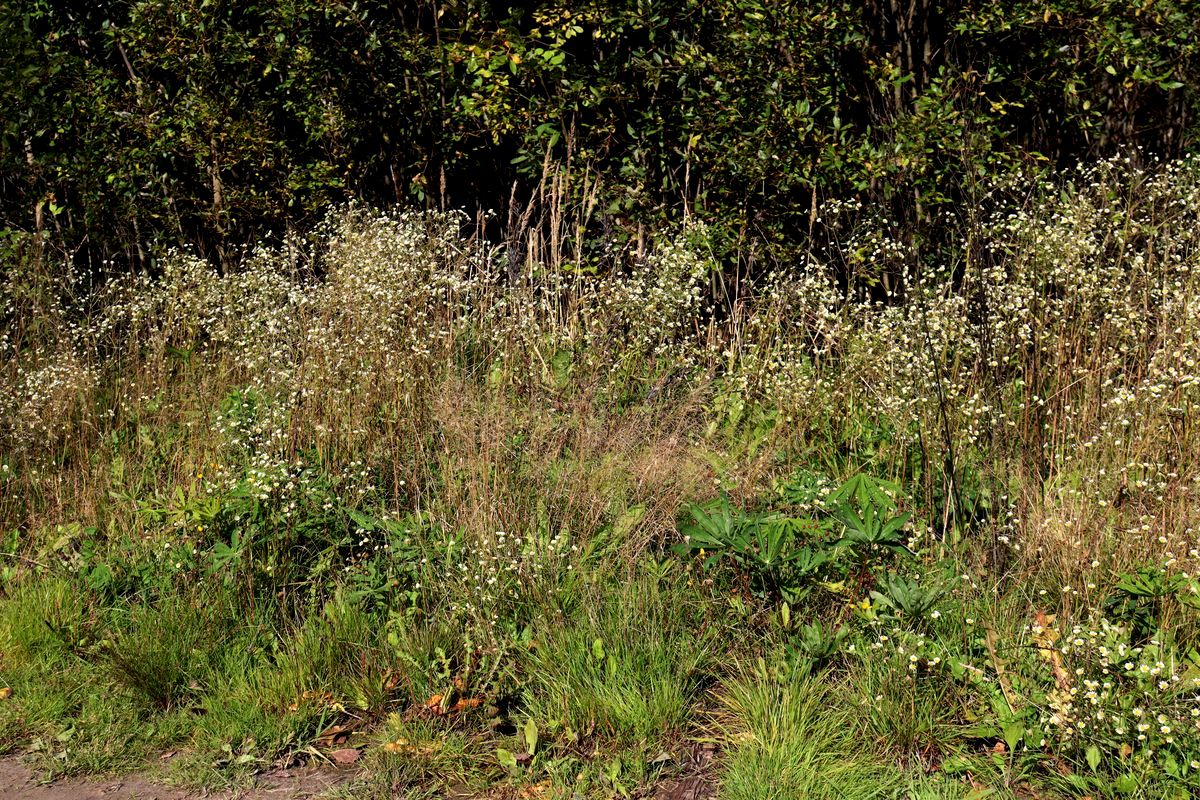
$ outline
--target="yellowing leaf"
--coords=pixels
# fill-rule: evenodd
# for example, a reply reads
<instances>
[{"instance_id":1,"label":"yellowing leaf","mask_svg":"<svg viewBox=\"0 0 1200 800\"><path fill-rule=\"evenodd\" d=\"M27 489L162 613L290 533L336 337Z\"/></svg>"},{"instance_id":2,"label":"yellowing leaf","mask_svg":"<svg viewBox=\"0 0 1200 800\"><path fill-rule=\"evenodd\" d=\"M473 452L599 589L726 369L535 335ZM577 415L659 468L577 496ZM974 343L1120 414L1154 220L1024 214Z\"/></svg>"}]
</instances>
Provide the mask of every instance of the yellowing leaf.
<instances>
[{"instance_id":1,"label":"yellowing leaf","mask_svg":"<svg viewBox=\"0 0 1200 800\"><path fill-rule=\"evenodd\" d=\"M1055 616L1038 610L1035 616L1034 640L1039 654L1050 663L1056 682L1060 690L1067 692L1071 691L1072 683L1069 671L1065 668L1061 655L1055 645L1059 638L1059 633L1051 627L1055 621Z\"/></svg>"}]
</instances>

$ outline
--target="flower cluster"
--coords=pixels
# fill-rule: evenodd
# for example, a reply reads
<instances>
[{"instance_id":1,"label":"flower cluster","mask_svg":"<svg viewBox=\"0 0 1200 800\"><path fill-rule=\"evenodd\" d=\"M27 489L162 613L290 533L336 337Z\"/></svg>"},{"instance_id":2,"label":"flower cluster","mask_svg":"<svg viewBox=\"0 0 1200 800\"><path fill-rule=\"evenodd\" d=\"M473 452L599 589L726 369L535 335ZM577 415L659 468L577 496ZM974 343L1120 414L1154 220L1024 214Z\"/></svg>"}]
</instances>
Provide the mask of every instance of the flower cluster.
<instances>
[{"instance_id":1,"label":"flower cluster","mask_svg":"<svg viewBox=\"0 0 1200 800\"><path fill-rule=\"evenodd\" d=\"M1172 755L1179 769L1188 770L1188 759L1195 759L1200 747L1200 663L1186 657L1169 641L1154 637L1143 643L1131 643L1128 627L1100 618L1092 625L1075 625L1060 634L1052 625L1035 625L1031 631L1047 671L1047 688L1039 719L1049 738L1061 752L1081 752L1089 747L1103 745L1106 757L1117 759ZM1200 770L1199 764L1189 770Z\"/></svg>"}]
</instances>

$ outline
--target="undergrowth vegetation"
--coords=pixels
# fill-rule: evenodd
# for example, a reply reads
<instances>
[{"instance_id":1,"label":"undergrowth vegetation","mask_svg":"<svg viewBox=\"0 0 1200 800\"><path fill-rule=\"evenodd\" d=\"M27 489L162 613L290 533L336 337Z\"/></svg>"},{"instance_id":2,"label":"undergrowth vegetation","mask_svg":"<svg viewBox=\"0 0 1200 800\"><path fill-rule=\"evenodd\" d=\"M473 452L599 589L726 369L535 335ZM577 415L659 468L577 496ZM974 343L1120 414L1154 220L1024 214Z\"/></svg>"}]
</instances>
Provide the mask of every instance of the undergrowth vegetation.
<instances>
[{"instance_id":1,"label":"undergrowth vegetation","mask_svg":"<svg viewBox=\"0 0 1200 800\"><path fill-rule=\"evenodd\" d=\"M839 238L786 271L730 293L717 278L705 228L691 225L644 258L630 253L607 273L524 265L466 235L461 217L341 208L308 237L250 251L224 273L180 252L158 270L83 292L70 276L23 262L5 264L0 381L0 748L36 754L50 774L135 769L166 750L172 780L197 784L235 783L275 762L356 760L365 766L354 796L666 796L686 785L724 797L1192 797L1200 790L1200 439L1195 423L1200 386L1200 164L1190 160L1141 169L1117 159L1040 184L1011 178L946 226L961 236L955 248L926 253L866 208L831 204L819 212Z\"/></svg>"}]
</instances>

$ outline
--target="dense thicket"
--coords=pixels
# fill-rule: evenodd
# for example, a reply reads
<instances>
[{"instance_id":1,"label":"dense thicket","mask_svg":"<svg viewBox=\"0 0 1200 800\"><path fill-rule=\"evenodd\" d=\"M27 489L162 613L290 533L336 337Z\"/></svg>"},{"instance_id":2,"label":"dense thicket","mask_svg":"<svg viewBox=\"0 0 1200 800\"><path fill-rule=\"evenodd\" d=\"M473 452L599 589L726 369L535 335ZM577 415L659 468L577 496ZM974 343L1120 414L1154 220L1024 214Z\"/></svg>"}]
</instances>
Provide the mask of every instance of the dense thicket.
<instances>
[{"instance_id":1,"label":"dense thicket","mask_svg":"<svg viewBox=\"0 0 1200 800\"><path fill-rule=\"evenodd\" d=\"M565 2L258 0L114 0L86 4L56 0L9 0L0 16L0 227L10 234L36 232L77 260L147 258L147 243L186 242L219 259L238 243L309 221L325 204L346 198L492 210L527 227L563 214L621 237L689 213L701 216L744 263L780 256L806 244L824 199L853 196L885 209L912 232L984 175L1017 160L1063 162L1129 145L1172 156L1195 140L1200 33L1192 0L972 0L965 2L870 0L589 0Z\"/></svg>"}]
</instances>

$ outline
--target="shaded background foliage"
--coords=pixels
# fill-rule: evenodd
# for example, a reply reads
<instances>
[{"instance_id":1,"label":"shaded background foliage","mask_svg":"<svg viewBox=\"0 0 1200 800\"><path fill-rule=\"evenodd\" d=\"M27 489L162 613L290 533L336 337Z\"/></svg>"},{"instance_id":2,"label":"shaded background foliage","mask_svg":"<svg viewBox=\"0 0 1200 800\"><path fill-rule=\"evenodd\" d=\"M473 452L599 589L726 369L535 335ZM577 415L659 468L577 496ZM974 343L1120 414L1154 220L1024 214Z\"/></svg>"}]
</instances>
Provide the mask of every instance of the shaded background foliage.
<instances>
[{"instance_id":1,"label":"shaded background foliage","mask_svg":"<svg viewBox=\"0 0 1200 800\"><path fill-rule=\"evenodd\" d=\"M236 246L310 222L330 203L351 199L497 212L491 235L521 238L523 229L547 224L546 205L613 239L634 241L689 214L707 220L718 246L745 269L792 258L821 235L817 208L830 198L856 198L894 218L910 237L930 235L937 212L969 196L980 180L1020 162L1061 166L1126 147L1175 156L1195 143L1200 6L1190 0L972 0L966 3L814 0L588 0L577 2L250 0L150 0L79 3L56 0L9 0L0 18L0 223L10 247L36 245L98 272L104 260L143 266L165 244L186 242L214 261L228 260Z\"/></svg>"}]
</instances>

